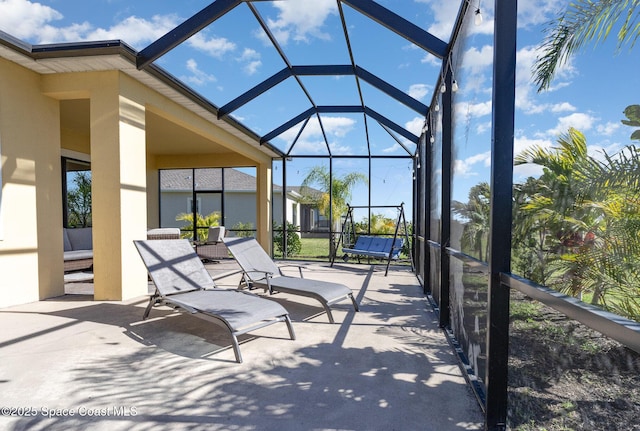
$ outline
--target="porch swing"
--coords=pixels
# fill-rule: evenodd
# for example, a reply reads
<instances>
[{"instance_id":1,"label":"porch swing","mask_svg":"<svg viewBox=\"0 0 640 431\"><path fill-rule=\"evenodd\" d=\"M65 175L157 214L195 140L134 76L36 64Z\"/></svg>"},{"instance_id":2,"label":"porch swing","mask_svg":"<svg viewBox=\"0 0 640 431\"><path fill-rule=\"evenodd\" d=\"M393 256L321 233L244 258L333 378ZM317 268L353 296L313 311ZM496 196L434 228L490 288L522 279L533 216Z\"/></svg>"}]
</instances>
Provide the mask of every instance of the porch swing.
<instances>
[{"instance_id":1,"label":"porch swing","mask_svg":"<svg viewBox=\"0 0 640 431\"><path fill-rule=\"evenodd\" d=\"M410 244L404 211L404 202L398 206L352 206L347 203L347 213L343 222L341 232L338 237L338 241L335 245L331 261L331 266L333 266L340 244L342 243L343 260L347 261L350 256L356 256L359 263L361 257L365 257L379 259L387 261L386 265L385 276L387 276L391 260L398 260L404 244ZM353 209L370 209L372 208L397 208L398 214L393 237L387 237L375 235L360 235L356 237L355 226L353 216ZM409 246L409 259L411 264L412 270L414 269L411 248Z\"/></svg>"}]
</instances>

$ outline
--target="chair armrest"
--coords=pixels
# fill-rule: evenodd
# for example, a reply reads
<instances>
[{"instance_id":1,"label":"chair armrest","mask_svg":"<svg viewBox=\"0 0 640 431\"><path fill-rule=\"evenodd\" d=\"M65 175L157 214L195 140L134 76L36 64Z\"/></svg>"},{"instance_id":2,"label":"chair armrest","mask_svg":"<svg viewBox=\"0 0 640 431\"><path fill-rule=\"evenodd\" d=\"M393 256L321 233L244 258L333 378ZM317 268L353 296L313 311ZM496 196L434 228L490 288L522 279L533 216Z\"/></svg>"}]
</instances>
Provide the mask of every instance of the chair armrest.
<instances>
[{"instance_id":1,"label":"chair armrest","mask_svg":"<svg viewBox=\"0 0 640 431\"><path fill-rule=\"evenodd\" d=\"M249 273L253 273L264 274L263 278L260 278L261 281L263 279L268 280L274 276L274 273L271 272L254 269L247 271L242 271L244 274L248 276ZM251 279L251 277L248 278Z\"/></svg>"},{"instance_id":2,"label":"chair armrest","mask_svg":"<svg viewBox=\"0 0 640 431\"><path fill-rule=\"evenodd\" d=\"M285 264L287 265L283 265L279 266L279 269L286 267L294 267L298 269L300 276L300 278L304 278L303 274L302 269L308 269L306 268L308 267L294 264ZM284 275L281 270L280 272L280 275Z\"/></svg>"}]
</instances>

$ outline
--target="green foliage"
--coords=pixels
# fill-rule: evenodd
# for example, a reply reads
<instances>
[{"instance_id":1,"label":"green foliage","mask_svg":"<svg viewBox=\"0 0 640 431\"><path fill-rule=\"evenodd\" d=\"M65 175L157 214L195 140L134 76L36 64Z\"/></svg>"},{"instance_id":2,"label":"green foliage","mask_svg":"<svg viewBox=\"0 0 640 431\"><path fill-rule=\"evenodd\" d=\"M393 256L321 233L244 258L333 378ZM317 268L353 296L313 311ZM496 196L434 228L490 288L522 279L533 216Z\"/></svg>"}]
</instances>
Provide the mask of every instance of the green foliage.
<instances>
[{"instance_id":1,"label":"green foliage","mask_svg":"<svg viewBox=\"0 0 640 431\"><path fill-rule=\"evenodd\" d=\"M369 233L369 227L370 229L370 233L375 234L394 234L397 220L387 217L382 214L378 214L372 213L370 221L365 217L359 222L354 223L355 232L359 234L365 234Z\"/></svg>"},{"instance_id":2,"label":"green foliage","mask_svg":"<svg viewBox=\"0 0 640 431\"><path fill-rule=\"evenodd\" d=\"M338 223L347 210L347 205L350 200L353 187L360 183L367 183L367 178L364 174L356 172L349 173L341 177L336 175L331 176L326 166L320 165L312 168L303 181L301 191L307 200L314 203L322 214L327 218L331 217L333 226ZM319 195L315 195L308 190L312 186L319 188L323 192ZM331 189L331 200L328 194Z\"/></svg>"},{"instance_id":3,"label":"green foliage","mask_svg":"<svg viewBox=\"0 0 640 431\"><path fill-rule=\"evenodd\" d=\"M208 227L219 226L220 216L220 212L213 212L205 216L198 213L196 214L197 240L206 241L208 237ZM176 221L183 221L186 223L181 228L181 238L193 238L194 222L193 213L181 213L176 216Z\"/></svg>"},{"instance_id":4,"label":"green foliage","mask_svg":"<svg viewBox=\"0 0 640 431\"><path fill-rule=\"evenodd\" d=\"M625 108L624 113L628 120L622 120L621 122L625 125L633 127L640 127L640 105L630 105ZM633 140L640 140L640 129L633 131L631 138Z\"/></svg>"},{"instance_id":5,"label":"green foliage","mask_svg":"<svg viewBox=\"0 0 640 431\"><path fill-rule=\"evenodd\" d=\"M490 185L486 182L482 182L472 187L469 192L468 197L469 199L467 203L463 203L455 201L452 202L452 211L463 218L465 222L461 240L463 251L471 255L477 256L479 260L483 260L483 250L485 258L488 253L488 243L490 212Z\"/></svg>"},{"instance_id":6,"label":"green foliage","mask_svg":"<svg viewBox=\"0 0 640 431\"><path fill-rule=\"evenodd\" d=\"M521 301L513 301L510 306L510 316L511 320L521 320L526 322L530 322L534 320L540 313L541 307L542 307L540 303L534 301L525 300Z\"/></svg>"},{"instance_id":7,"label":"green foliage","mask_svg":"<svg viewBox=\"0 0 640 431\"><path fill-rule=\"evenodd\" d=\"M286 249L286 256L294 256L300 253L302 246L301 240L298 234L299 227L287 222ZM276 250L279 254L283 255L284 245L284 233L281 225L275 225L273 231L273 239Z\"/></svg>"},{"instance_id":8,"label":"green foliage","mask_svg":"<svg viewBox=\"0 0 640 431\"><path fill-rule=\"evenodd\" d=\"M640 318L640 202L640 150L633 145L614 155L605 154L601 160L588 156L586 140L580 132L571 129L560 138L558 147L550 149L534 147L516 157L516 164L533 163L543 167L542 177L517 185L514 190L516 205L513 230L513 270L536 282L580 298L590 298L591 303L636 320Z\"/></svg>"},{"instance_id":9,"label":"green foliage","mask_svg":"<svg viewBox=\"0 0 640 431\"><path fill-rule=\"evenodd\" d=\"M67 197L68 217L67 221L68 227L88 227L92 225L92 205L91 182L91 171L81 171L76 173L73 179L73 184L75 187L67 192Z\"/></svg>"},{"instance_id":10,"label":"green foliage","mask_svg":"<svg viewBox=\"0 0 640 431\"><path fill-rule=\"evenodd\" d=\"M254 237L254 227L253 223L249 222L245 223L239 222L232 226L232 229L237 237Z\"/></svg>"},{"instance_id":11,"label":"green foliage","mask_svg":"<svg viewBox=\"0 0 640 431\"><path fill-rule=\"evenodd\" d=\"M538 86L538 91L548 89L558 68L564 64L570 56L578 51L591 41L600 42L607 38L616 23L620 23L617 35L619 50L624 43L629 43L632 48L640 33L639 14L634 11L640 4L640 0L577 0L570 3L565 12L548 25L545 38L540 49L541 54L533 68L535 82Z\"/></svg>"}]
</instances>

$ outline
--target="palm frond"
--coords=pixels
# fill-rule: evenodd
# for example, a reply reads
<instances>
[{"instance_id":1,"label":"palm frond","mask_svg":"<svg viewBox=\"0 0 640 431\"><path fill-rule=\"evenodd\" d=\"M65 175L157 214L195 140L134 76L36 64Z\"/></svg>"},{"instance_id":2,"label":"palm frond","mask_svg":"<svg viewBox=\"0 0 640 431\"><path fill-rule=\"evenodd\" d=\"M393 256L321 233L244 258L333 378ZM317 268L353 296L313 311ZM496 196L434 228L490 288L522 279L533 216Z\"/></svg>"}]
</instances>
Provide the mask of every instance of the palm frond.
<instances>
[{"instance_id":1,"label":"palm frond","mask_svg":"<svg viewBox=\"0 0 640 431\"><path fill-rule=\"evenodd\" d=\"M568 9L561 15L550 23L545 30L546 36L540 48L541 55L533 66L534 82L538 87L538 92L548 89L559 67L565 64L569 57L579 51L583 46L592 41L600 42L607 38L617 22L624 16L624 19L618 32L618 50L624 43L630 43L632 47L640 34L639 15L635 8L640 4L640 0L603 0L599 1L583 0L577 0L569 5Z\"/></svg>"}]
</instances>

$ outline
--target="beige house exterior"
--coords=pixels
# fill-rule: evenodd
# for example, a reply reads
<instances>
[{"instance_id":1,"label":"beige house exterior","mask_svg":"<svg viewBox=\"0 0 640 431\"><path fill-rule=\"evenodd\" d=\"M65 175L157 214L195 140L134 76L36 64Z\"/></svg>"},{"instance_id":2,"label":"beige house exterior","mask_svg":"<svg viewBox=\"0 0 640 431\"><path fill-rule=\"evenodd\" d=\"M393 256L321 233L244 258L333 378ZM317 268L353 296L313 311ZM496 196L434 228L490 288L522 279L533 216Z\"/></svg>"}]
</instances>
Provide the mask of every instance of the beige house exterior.
<instances>
[{"instance_id":1,"label":"beige house exterior","mask_svg":"<svg viewBox=\"0 0 640 431\"><path fill-rule=\"evenodd\" d=\"M96 300L125 300L147 293L146 271L131 242L145 237L147 229L159 227L158 205L159 199L158 170L174 168L255 166L257 179L255 198L257 238L266 249L270 250L272 205L271 180L272 158L280 156L271 146L260 145L258 136L232 120L218 120L216 108L155 66L141 71L136 68L134 50L119 41L33 47L0 32L0 147L1 169L0 222L0 307L31 302L64 294L63 265L63 220L61 157L72 157L91 162L92 173L94 279Z\"/></svg>"}]
</instances>

